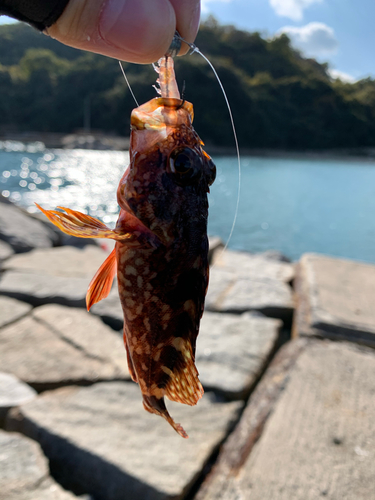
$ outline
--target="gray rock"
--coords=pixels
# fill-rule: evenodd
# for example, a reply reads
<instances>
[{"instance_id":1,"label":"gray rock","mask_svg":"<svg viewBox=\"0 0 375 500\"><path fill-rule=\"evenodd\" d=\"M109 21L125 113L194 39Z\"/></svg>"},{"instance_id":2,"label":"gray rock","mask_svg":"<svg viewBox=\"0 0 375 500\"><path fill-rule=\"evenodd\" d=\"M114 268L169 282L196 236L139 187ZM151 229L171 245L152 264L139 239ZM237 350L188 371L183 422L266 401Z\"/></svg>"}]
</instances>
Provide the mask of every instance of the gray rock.
<instances>
[{"instance_id":1,"label":"gray rock","mask_svg":"<svg viewBox=\"0 0 375 500\"><path fill-rule=\"evenodd\" d=\"M17 320L21 318L27 314L32 308L29 304L4 296L0 296L0 328Z\"/></svg>"},{"instance_id":2,"label":"gray rock","mask_svg":"<svg viewBox=\"0 0 375 500\"><path fill-rule=\"evenodd\" d=\"M15 376L7 373L0 372L0 426L2 427L4 423L5 417L9 409L27 402L34 398L36 396L36 392L31 387L17 379Z\"/></svg>"},{"instance_id":3,"label":"gray rock","mask_svg":"<svg viewBox=\"0 0 375 500\"><path fill-rule=\"evenodd\" d=\"M5 260L12 256L14 254L14 250L13 249L9 244L4 241L0 240L0 263Z\"/></svg>"},{"instance_id":4,"label":"gray rock","mask_svg":"<svg viewBox=\"0 0 375 500\"><path fill-rule=\"evenodd\" d=\"M98 356L98 338L101 332L97 325L93 327L93 346L91 351L88 345L87 334L94 321L101 321L88 315L87 325L83 326L74 314L72 314L73 324L70 324L70 334L68 319L60 329L58 324L51 326L46 322L30 316L0 330L0 365L4 372L11 373L38 390L74 383L90 383L100 380L107 380L129 377L124 371L126 365L124 352L124 362L121 367L118 360L120 339L113 338L114 333L108 331L108 327L102 325L101 335L103 346L108 342L108 346L103 348L103 354ZM115 346L113 358L109 359L106 357L111 344ZM75 329L74 320L78 323Z\"/></svg>"},{"instance_id":5,"label":"gray rock","mask_svg":"<svg viewBox=\"0 0 375 500\"><path fill-rule=\"evenodd\" d=\"M279 251L277 250L269 250L256 254L259 256L263 257L267 259L273 260L281 262L291 263L291 260Z\"/></svg>"},{"instance_id":6,"label":"gray rock","mask_svg":"<svg viewBox=\"0 0 375 500\"><path fill-rule=\"evenodd\" d=\"M209 241L209 251L208 255L209 263L211 264L215 256L215 254L224 248L224 244L220 237L216 236L210 236L208 237Z\"/></svg>"},{"instance_id":7,"label":"gray rock","mask_svg":"<svg viewBox=\"0 0 375 500\"><path fill-rule=\"evenodd\" d=\"M96 384L88 388L64 388L38 397L36 401L22 406L18 413L12 410L8 422L9 429L17 429L38 440L49 459L53 462L63 484L67 486L73 483L94 496L108 500L123 500L125 491L127 500L140 499L146 500L179 498L186 493L215 449L223 439L242 406L240 402L222 403L215 401L212 394L206 394L196 407L190 407L169 402L169 409L174 418L182 423L190 435L190 439L184 440L161 418L146 412L142 406L139 388L134 383L115 382Z\"/></svg>"},{"instance_id":8,"label":"gray rock","mask_svg":"<svg viewBox=\"0 0 375 500\"><path fill-rule=\"evenodd\" d=\"M0 430L0 500L72 500L78 498L63 489L49 477L48 463L37 443L27 437L14 433L7 433Z\"/></svg>"},{"instance_id":9,"label":"gray rock","mask_svg":"<svg viewBox=\"0 0 375 500\"><path fill-rule=\"evenodd\" d=\"M114 329L119 330L123 328L123 313L118 292L116 280L110 293L107 298L102 300L91 308L90 312L102 318L103 321Z\"/></svg>"},{"instance_id":10,"label":"gray rock","mask_svg":"<svg viewBox=\"0 0 375 500\"><path fill-rule=\"evenodd\" d=\"M267 361L274 350L282 323L278 320L254 315L238 315L211 313L206 311L203 316L199 335L197 340L196 361L200 379L204 387L222 391L227 397L234 398L244 397L255 383L264 368Z\"/></svg>"},{"instance_id":11,"label":"gray rock","mask_svg":"<svg viewBox=\"0 0 375 500\"><path fill-rule=\"evenodd\" d=\"M293 363L288 362L286 353L290 345L276 361L283 366L284 373L275 371L273 363L250 400L238 426L223 448L214 472L207 480L196 497L199 500L236 500L240 498L256 500L277 500L328 498L332 500L368 500L374 498L374 483L375 471L374 450L375 423L373 417L375 410L374 387L375 369L375 351L344 343L334 343L314 340L306 343ZM279 388L275 394L273 387L278 384Z\"/></svg>"},{"instance_id":12,"label":"gray rock","mask_svg":"<svg viewBox=\"0 0 375 500\"><path fill-rule=\"evenodd\" d=\"M223 253L218 251L214 260L214 266L212 270L214 273L214 269L223 270L232 274L237 277L245 277L249 279L270 280L276 280L288 283L293 279L295 270L293 264L280 261L268 258L261 254L253 254L237 251L227 250Z\"/></svg>"},{"instance_id":13,"label":"gray rock","mask_svg":"<svg viewBox=\"0 0 375 500\"><path fill-rule=\"evenodd\" d=\"M224 312L241 313L247 311L259 311L268 316L290 321L292 316L294 305L291 287L283 282L275 279L253 278L247 276L239 277L227 270L214 267L210 274L210 282L206 298L206 310L213 311Z\"/></svg>"},{"instance_id":14,"label":"gray rock","mask_svg":"<svg viewBox=\"0 0 375 500\"><path fill-rule=\"evenodd\" d=\"M297 306L293 331L294 336L303 335L316 335L336 339L344 339L375 346L375 266L368 264L314 254L305 254L299 263L296 281Z\"/></svg>"},{"instance_id":15,"label":"gray rock","mask_svg":"<svg viewBox=\"0 0 375 500\"><path fill-rule=\"evenodd\" d=\"M50 249L38 249L26 254L16 255L5 262L3 266L5 272L0 282L0 294L11 296L28 302L34 305L41 305L47 303L54 303L76 307L85 307L86 303L85 299L88 285L100 266L109 254L98 247L89 245L81 249L69 246Z\"/></svg>"},{"instance_id":16,"label":"gray rock","mask_svg":"<svg viewBox=\"0 0 375 500\"><path fill-rule=\"evenodd\" d=\"M28 216L26 212L11 204L0 202L0 239L7 243L17 252L26 252L34 248L51 247L55 244L58 244L58 239L54 231L44 224Z\"/></svg>"},{"instance_id":17,"label":"gray rock","mask_svg":"<svg viewBox=\"0 0 375 500\"><path fill-rule=\"evenodd\" d=\"M274 280L260 280L238 279L222 300L218 309L222 311L234 312L238 313L251 310L259 311L268 316L285 319L291 319L294 305L291 288L285 283Z\"/></svg>"},{"instance_id":18,"label":"gray rock","mask_svg":"<svg viewBox=\"0 0 375 500\"><path fill-rule=\"evenodd\" d=\"M85 297L90 280L87 278L43 275L26 272L7 271L3 275L0 282L0 294L4 295L28 302L33 305L36 306L48 303L54 303L76 307L86 307L86 302Z\"/></svg>"},{"instance_id":19,"label":"gray rock","mask_svg":"<svg viewBox=\"0 0 375 500\"><path fill-rule=\"evenodd\" d=\"M259 311L269 316L283 319L287 322L291 321L294 305L291 288L288 284L294 277L294 265L269 259L262 256L227 250L218 254L210 271L210 282L206 299L206 309L211 311L239 313L252 310Z\"/></svg>"},{"instance_id":20,"label":"gray rock","mask_svg":"<svg viewBox=\"0 0 375 500\"><path fill-rule=\"evenodd\" d=\"M61 338L81 351L88 357L110 363L116 368L115 376L119 378L130 378L127 366L125 347L122 336L122 332L115 332L103 323L100 319L88 312L77 308L68 308L63 306L50 304L33 309L33 317L47 326Z\"/></svg>"},{"instance_id":21,"label":"gray rock","mask_svg":"<svg viewBox=\"0 0 375 500\"><path fill-rule=\"evenodd\" d=\"M83 277L91 280L94 275L109 253L104 251L100 247L89 245L81 249L69 246L65 246L51 249L38 249L25 254L15 255L3 265L3 270L9 270L18 272L60 277Z\"/></svg>"}]
</instances>

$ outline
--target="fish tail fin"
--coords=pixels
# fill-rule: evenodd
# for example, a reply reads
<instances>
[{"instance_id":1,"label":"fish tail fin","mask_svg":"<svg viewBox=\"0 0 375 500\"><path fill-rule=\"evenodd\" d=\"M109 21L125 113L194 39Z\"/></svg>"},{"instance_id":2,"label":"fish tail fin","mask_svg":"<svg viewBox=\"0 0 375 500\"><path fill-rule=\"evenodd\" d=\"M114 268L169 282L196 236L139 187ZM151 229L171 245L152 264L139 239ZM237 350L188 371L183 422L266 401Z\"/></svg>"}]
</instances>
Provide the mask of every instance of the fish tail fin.
<instances>
[{"instance_id":1,"label":"fish tail fin","mask_svg":"<svg viewBox=\"0 0 375 500\"><path fill-rule=\"evenodd\" d=\"M95 274L89 285L88 290L86 295L86 299L87 311L96 303L105 298L109 295L116 272L116 249L114 248Z\"/></svg>"},{"instance_id":2,"label":"fish tail fin","mask_svg":"<svg viewBox=\"0 0 375 500\"><path fill-rule=\"evenodd\" d=\"M179 435L186 439L188 438L188 435L181 425L181 424L175 422L170 415L165 405L164 397L158 398L155 396L148 396L143 393L143 403L145 410L151 413L159 415L163 417L173 428Z\"/></svg>"},{"instance_id":3,"label":"fish tail fin","mask_svg":"<svg viewBox=\"0 0 375 500\"><path fill-rule=\"evenodd\" d=\"M36 205L54 225L67 234L83 238L108 238L124 242L124 240L132 238L131 237L130 233L122 231L118 229L113 230L109 228L103 223L97 219L86 214L63 207L56 207L66 212L67 213L60 212L56 210L46 210L37 204Z\"/></svg>"}]
</instances>

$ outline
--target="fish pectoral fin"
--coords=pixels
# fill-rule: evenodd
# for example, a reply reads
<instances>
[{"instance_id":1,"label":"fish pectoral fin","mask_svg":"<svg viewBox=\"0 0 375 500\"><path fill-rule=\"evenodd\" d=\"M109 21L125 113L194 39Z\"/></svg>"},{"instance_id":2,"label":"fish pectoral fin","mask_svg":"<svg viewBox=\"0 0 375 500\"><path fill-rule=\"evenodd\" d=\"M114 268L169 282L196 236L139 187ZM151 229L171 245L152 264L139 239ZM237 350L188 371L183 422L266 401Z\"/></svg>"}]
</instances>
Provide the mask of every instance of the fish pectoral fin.
<instances>
[{"instance_id":1,"label":"fish pectoral fin","mask_svg":"<svg viewBox=\"0 0 375 500\"><path fill-rule=\"evenodd\" d=\"M181 425L181 424L175 422L170 415L165 405L164 397L158 398L155 396L150 396L143 394L143 403L145 410L149 412L163 417L173 428L180 436L186 439L188 438L188 435Z\"/></svg>"},{"instance_id":2,"label":"fish pectoral fin","mask_svg":"<svg viewBox=\"0 0 375 500\"><path fill-rule=\"evenodd\" d=\"M56 210L46 210L37 204L36 205L46 216L50 221L62 231L70 235L83 238L108 238L125 243L134 239L133 235L129 232L124 232L120 227L113 230L109 228L103 223L95 218L77 211L62 207L56 207L66 212L66 213L60 212Z\"/></svg>"},{"instance_id":3,"label":"fish pectoral fin","mask_svg":"<svg viewBox=\"0 0 375 500\"><path fill-rule=\"evenodd\" d=\"M86 300L87 310L89 311L92 306L96 303L105 298L109 295L116 272L116 249L114 248L95 274L89 285L88 290L86 296Z\"/></svg>"}]
</instances>

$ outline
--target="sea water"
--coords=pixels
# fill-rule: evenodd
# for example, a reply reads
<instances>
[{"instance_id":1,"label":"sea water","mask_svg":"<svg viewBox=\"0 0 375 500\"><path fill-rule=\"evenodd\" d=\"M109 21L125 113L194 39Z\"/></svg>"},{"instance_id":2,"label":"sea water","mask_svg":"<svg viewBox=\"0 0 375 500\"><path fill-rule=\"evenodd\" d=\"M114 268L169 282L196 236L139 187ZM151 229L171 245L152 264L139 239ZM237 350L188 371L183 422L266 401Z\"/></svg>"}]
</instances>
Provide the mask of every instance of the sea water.
<instances>
[{"instance_id":1,"label":"sea water","mask_svg":"<svg viewBox=\"0 0 375 500\"><path fill-rule=\"evenodd\" d=\"M303 252L317 252L375 263L375 161L349 160L328 160L305 158L294 159L288 158L243 157L241 191L238 219L228 248L257 252L273 249L278 250L293 260L298 259ZM0 192L12 201L24 207L30 212L36 212L35 201L48 209L63 206L82 211L99 218L112 227L116 221L118 210L116 199L117 186L128 162L127 152L109 151L75 150L4 151L0 152ZM219 236L225 241L229 235L235 211L238 183L238 171L236 157L216 157L217 177L210 194L209 234Z\"/></svg>"}]
</instances>

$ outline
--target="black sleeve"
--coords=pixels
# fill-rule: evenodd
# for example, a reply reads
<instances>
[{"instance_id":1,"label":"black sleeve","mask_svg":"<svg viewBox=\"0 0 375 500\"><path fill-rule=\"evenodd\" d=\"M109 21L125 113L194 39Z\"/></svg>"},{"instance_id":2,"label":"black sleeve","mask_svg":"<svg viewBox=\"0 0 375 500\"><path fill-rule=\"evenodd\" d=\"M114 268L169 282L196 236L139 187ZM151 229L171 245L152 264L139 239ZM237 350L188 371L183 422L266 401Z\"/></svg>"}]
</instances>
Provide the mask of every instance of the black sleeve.
<instances>
[{"instance_id":1,"label":"black sleeve","mask_svg":"<svg viewBox=\"0 0 375 500\"><path fill-rule=\"evenodd\" d=\"M0 15L6 15L30 24L41 31L50 26L60 17L69 1L70 0L0 0Z\"/></svg>"}]
</instances>

